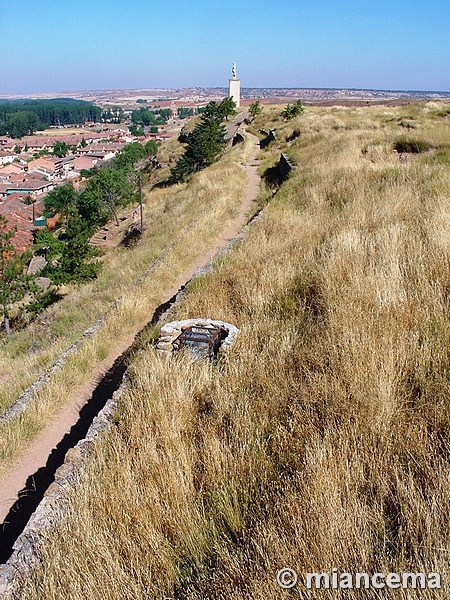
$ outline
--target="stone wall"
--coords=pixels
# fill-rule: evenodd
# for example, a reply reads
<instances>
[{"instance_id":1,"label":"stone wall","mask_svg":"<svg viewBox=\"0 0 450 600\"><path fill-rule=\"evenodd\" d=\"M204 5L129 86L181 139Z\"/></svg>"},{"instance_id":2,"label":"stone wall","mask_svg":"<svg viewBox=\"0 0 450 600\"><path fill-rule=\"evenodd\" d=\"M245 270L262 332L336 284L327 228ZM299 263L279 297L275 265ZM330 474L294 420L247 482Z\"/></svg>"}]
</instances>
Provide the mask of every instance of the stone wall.
<instances>
[{"instance_id":1,"label":"stone wall","mask_svg":"<svg viewBox=\"0 0 450 600\"><path fill-rule=\"evenodd\" d=\"M295 167L285 153L281 153L280 159L278 164L278 168L281 181L286 181L290 173Z\"/></svg>"},{"instance_id":2,"label":"stone wall","mask_svg":"<svg viewBox=\"0 0 450 600\"><path fill-rule=\"evenodd\" d=\"M5 600L18 600L22 597L21 590L24 581L36 566L36 551L41 542L52 535L52 531L56 523L67 516L67 506L71 496L77 485L77 473L88 462L97 439L104 434L110 425L112 416L117 408L117 404L128 386L128 378L126 373L123 383L108 401L105 406L94 419L84 439L67 452L64 463L56 472L54 481L47 490L43 499L38 506L21 534L14 543L12 555L5 565L0 565L0 599Z\"/></svg>"},{"instance_id":3,"label":"stone wall","mask_svg":"<svg viewBox=\"0 0 450 600\"><path fill-rule=\"evenodd\" d=\"M276 134L274 130L270 128L269 132L264 131L266 130L261 130L261 133L263 133L267 136L261 140L260 141L260 149L264 149L266 147L272 142L276 141Z\"/></svg>"},{"instance_id":4,"label":"stone wall","mask_svg":"<svg viewBox=\"0 0 450 600\"><path fill-rule=\"evenodd\" d=\"M244 137L241 133L237 132L234 136L232 140L232 146L234 146L239 143L243 143L244 141Z\"/></svg>"}]
</instances>

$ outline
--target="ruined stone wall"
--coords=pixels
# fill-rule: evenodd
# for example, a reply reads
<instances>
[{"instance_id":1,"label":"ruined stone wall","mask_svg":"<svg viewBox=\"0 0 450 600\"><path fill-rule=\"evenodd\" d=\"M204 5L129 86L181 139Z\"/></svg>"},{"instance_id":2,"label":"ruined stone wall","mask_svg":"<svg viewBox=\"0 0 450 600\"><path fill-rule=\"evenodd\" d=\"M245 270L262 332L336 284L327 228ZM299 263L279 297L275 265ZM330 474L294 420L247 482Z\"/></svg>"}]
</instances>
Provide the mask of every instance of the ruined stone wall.
<instances>
[{"instance_id":1,"label":"ruined stone wall","mask_svg":"<svg viewBox=\"0 0 450 600\"><path fill-rule=\"evenodd\" d=\"M290 173L295 167L285 153L281 153L280 159L278 165L278 169L281 181L286 181Z\"/></svg>"},{"instance_id":2,"label":"ruined stone wall","mask_svg":"<svg viewBox=\"0 0 450 600\"><path fill-rule=\"evenodd\" d=\"M262 133L266 134L266 137L261 140L260 141L260 149L264 149L266 147L272 142L276 141L276 134L274 130L270 128L269 132L264 131L266 130L261 130Z\"/></svg>"}]
</instances>

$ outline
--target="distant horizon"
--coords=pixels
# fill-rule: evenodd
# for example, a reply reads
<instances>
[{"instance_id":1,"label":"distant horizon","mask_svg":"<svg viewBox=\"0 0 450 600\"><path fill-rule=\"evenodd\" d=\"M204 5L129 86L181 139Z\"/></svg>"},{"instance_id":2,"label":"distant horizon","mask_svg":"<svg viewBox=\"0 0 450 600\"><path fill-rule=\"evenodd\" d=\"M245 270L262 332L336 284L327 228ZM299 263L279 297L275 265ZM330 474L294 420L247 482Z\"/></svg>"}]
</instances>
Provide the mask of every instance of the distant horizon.
<instances>
[{"instance_id":1,"label":"distant horizon","mask_svg":"<svg viewBox=\"0 0 450 600\"><path fill-rule=\"evenodd\" d=\"M26 93L4 93L0 94L0 98L5 98L9 97L18 99L23 98L44 96L49 96L53 94L76 94L110 92L156 91L209 90L214 90L227 91L227 86L219 86L209 85L203 86L193 85L189 86L159 86L145 87L141 86L137 87L114 87L67 89ZM345 86L341 87L331 86L269 86L262 85L258 86L242 86L240 91L251 90L280 90L343 91L366 92L398 93L403 94L425 94L450 95L450 90L424 89L380 88L372 87L351 87Z\"/></svg>"}]
</instances>

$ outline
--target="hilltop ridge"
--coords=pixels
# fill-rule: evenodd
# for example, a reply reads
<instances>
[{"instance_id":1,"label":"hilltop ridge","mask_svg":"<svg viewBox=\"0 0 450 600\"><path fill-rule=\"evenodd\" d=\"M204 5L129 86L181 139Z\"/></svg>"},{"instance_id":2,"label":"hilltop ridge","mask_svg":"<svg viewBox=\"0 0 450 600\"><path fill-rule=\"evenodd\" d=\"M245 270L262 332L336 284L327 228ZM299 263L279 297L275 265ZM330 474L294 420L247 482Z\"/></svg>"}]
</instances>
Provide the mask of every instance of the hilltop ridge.
<instances>
[{"instance_id":1,"label":"hilltop ridge","mask_svg":"<svg viewBox=\"0 0 450 600\"><path fill-rule=\"evenodd\" d=\"M266 102L286 102L292 99L300 99L308 103L320 103L334 100L343 101L358 101L427 100L450 99L450 92L446 91L420 90L391 90L347 88L269 87L241 87L241 95L243 102L258 98ZM223 87L159 88L120 89L92 90L72 90L52 93L13 95L0 95L0 99L25 98L64 98L68 96L72 98L93 101L101 105L110 103L121 104L135 103L136 99L145 99L149 101L172 102L199 102L222 98L228 96L228 88Z\"/></svg>"}]
</instances>

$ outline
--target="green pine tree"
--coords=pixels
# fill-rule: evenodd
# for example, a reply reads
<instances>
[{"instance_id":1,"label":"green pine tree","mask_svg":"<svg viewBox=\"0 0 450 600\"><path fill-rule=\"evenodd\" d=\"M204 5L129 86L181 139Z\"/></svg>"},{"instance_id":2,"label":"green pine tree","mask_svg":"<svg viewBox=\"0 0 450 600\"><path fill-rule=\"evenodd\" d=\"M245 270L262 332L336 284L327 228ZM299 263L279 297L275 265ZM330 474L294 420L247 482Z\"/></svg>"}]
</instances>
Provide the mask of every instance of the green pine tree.
<instances>
[{"instance_id":1,"label":"green pine tree","mask_svg":"<svg viewBox=\"0 0 450 600\"><path fill-rule=\"evenodd\" d=\"M253 119L261 113L263 109L259 97L256 101L251 104L250 105L248 111L251 118Z\"/></svg>"},{"instance_id":2,"label":"green pine tree","mask_svg":"<svg viewBox=\"0 0 450 600\"><path fill-rule=\"evenodd\" d=\"M86 222L80 215L76 209L72 209L67 222L65 234L62 245L60 247L60 254L56 261L46 269L46 273L52 280L56 284L87 281L96 277L100 271L101 266L99 262L94 260L97 255L97 249L91 246L89 242L92 231Z\"/></svg>"},{"instance_id":3,"label":"green pine tree","mask_svg":"<svg viewBox=\"0 0 450 600\"><path fill-rule=\"evenodd\" d=\"M201 115L201 119L194 129L187 137L187 145L184 153L177 162L175 166L171 171L169 183L174 183L183 181L191 174L211 165L219 156L226 145L225 129L222 123L225 118L230 114L230 110L234 110L235 103L229 98L219 104L212 100L205 108Z\"/></svg>"},{"instance_id":4,"label":"green pine tree","mask_svg":"<svg viewBox=\"0 0 450 600\"><path fill-rule=\"evenodd\" d=\"M289 120L293 119L294 118L303 112L304 109L301 100L297 100L293 105L289 104L284 109L281 114L284 119Z\"/></svg>"}]
</instances>

